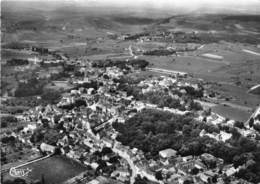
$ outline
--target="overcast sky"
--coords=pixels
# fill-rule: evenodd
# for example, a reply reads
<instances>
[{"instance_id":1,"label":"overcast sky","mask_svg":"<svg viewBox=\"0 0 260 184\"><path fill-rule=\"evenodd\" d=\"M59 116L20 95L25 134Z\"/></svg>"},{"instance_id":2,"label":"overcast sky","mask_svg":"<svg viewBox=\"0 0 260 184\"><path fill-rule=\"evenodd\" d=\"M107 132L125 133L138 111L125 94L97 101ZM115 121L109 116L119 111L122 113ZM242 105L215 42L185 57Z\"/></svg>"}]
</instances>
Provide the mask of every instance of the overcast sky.
<instances>
[{"instance_id":1,"label":"overcast sky","mask_svg":"<svg viewBox=\"0 0 260 184\"><path fill-rule=\"evenodd\" d=\"M237 6L241 6L241 7L250 5L259 4L260 4L260 0L75 0L73 1L82 2L86 2L84 3L90 2L94 2L108 4L106 3L113 4L118 4L133 5L148 4L146 3L152 4L155 6L169 6L173 5L186 6L193 6L208 5L212 6L219 5L228 6L232 5Z\"/></svg>"},{"instance_id":2,"label":"overcast sky","mask_svg":"<svg viewBox=\"0 0 260 184\"><path fill-rule=\"evenodd\" d=\"M0 0L1 1L38 1L51 2L55 1L56 2L58 1L76 4L83 6L86 5L93 5L100 6L98 5L111 6L116 6L128 8L136 7L145 8L150 8L167 9L167 10L179 8L182 9L192 10L196 10L202 8L219 10L222 8L226 10L230 9L230 11L237 10L245 10L249 12L252 11L252 13L260 13L260 0Z\"/></svg>"},{"instance_id":3,"label":"overcast sky","mask_svg":"<svg viewBox=\"0 0 260 184\"><path fill-rule=\"evenodd\" d=\"M88 3L95 4L113 5L117 6L132 7L144 7L148 6L154 8L166 9L177 8L185 8L193 10L194 9L195 10L199 8L205 8L210 7L208 8L214 9L223 8L232 10L237 9L241 9L241 10L245 9L249 11L256 12L260 12L260 0L73 0L75 1L86 4Z\"/></svg>"},{"instance_id":4,"label":"overcast sky","mask_svg":"<svg viewBox=\"0 0 260 184\"><path fill-rule=\"evenodd\" d=\"M257 4L260 4L260 0L0 0L1 1L51 1L65 1L69 2L69 1L73 2L88 3L90 2L93 3L95 2L101 4L118 4L133 5L148 4L146 3L152 4L156 6L167 6L172 5L191 6L195 5L197 6L202 5L206 5L205 4L214 6L215 5L233 5L237 6L237 5L241 6L245 6Z\"/></svg>"}]
</instances>

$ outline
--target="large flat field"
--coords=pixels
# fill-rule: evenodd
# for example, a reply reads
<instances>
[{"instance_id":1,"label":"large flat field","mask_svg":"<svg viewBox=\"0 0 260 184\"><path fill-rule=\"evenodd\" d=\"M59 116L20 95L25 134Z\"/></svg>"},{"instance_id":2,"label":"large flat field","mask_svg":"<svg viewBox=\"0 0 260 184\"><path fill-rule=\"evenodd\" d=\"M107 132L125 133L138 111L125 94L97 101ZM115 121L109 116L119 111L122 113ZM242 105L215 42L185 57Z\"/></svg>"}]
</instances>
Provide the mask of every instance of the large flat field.
<instances>
[{"instance_id":1,"label":"large flat field","mask_svg":"<svg viewBox=\"0 0 260 184\"><path fill-rule=\"evenodd\" d=\"M186 72L193 74L198 77L205 78L215 81L226 81L224 82L232 81L232 77L241 77L241 79L249 77L252 79L253 83L260 83L260 72L259 74L260 66L260 56L255 55L246 53L241 50L244 48L250 48L250 50L258 51L258 49L254 47L245 46L241 44L221 43L206 44L202 49L192 52L187 52L178 56L141 56L141 58L147 59L155 67L167 69L178 70ZM225 58L222 60L217 60L206 58L200 57L204 53L209 53L219 55Z\"/></svg>"},{"instance_id":2,"label":"large flat field","mask_svg":"<svg viewBox=\"0 0 260 184\"><path fill-rule=\"evenodd\" d=\"M44 177L45 183L52 184L59 184L83 172L87 169L82 165L72 160L62 156L54 156L49 158L48 158L35 163L30 164L22 167L19 169L28 169L26 168L33 170L28 174L27 178L31 179L32 180L41 180L42 176ZM8 174L2 179L6 180L7 179L11 179L11 177L8 172Z\"/></svg>"},{"instance_id":3,"label":"large flat field","mask_svg":"<svg viewBox=\"0 0 260 184\"><path fill-rule=\"evenodd\" d=\"M252 113L250 113L246 111L240 110L236 108L234 108L227 106L222 105L218 105L214 107L213 106L212 111L224 117L234 120L242 122L244 122L248 120L251 114Z\"/></svg>"},{"instance_id":4,"label":"large flat field","mask_svg":"<svg viewBox=\"0 0 260 184\"><path fill-rule=\"evenodd\" d=\"M247 89L238 86L227 84L223 84L220 86L216 85L212 86L212 90L219 92L222 96L226 96L227 97L231 95L232 95L233 99L231 101L236 104L253 108L260 104L260 96L248 93L247 94Z\"/></svg>"}]
</instances>

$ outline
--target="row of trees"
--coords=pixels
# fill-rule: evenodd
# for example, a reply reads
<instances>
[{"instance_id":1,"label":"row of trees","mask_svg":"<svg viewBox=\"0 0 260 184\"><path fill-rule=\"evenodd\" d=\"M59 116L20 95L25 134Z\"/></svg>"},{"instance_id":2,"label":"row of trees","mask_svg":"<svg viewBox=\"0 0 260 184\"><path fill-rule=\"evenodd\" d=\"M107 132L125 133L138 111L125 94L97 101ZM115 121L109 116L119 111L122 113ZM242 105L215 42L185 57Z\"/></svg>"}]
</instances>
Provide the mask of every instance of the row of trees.
<instances>
[{"instance_id":1,"label":"row of trees","mask_svg":"<svg viewBox=\"0 0 260 184\"><path fill-rule=\"evenodd\" d=\"M138 59L128 60L129 61L121 60L112 60L108 59L106 60L99 60L93 61L92 66L95 67L103 68L106 67L111 67L115 66L121 69L125 69L127 70L129 69L128 65L132 66L136 68L143 69L147 66L148 66L149 62L145 61L147 60Z\"/></svg>"},{"instance_id":2,"label":"row of trees","mask_svg":"<svg viewBox=\"0 0 260 184\"><path fill-rule=\"evenodd\" d=\"M6 65L10 66L14 66L27 65L29 64L29 61L26 59L16 59L14 58L10 60L7 60Z\"/></svg>"},{"instance_id":3,"label":"row of trees","mask_svg":"<svg viewBox=\"0 0 260 184\"><path fill-rule=\"evenodd\" d=\"M135 40L140 38L141 37L145 36L149 36L149 33L143 32L145 33L140 33L132 35L129 36L124 39L126 40Z\"/></svg>"},{"instance_id":4,"label":"row of trees","mask_svg":"<svg viewBox=\"0 0 260 184\"><path fill-rule=\"evenodd\" d=\"M2 48L11 49L15 49L19 50L24 49L28 49L30 47L29 44L20 42L11 42L9 43L8 43L4 45L2 45Z\"/></svg>"},{"instance_id":5,"label":"row of trees","mask_svg":"<svg viewBox=\"0 0 260 184\"><path fill-rule=\"evenodd\" d=\"M143 55L149 55L162 56L166 56L174 54L176 54L176 51L174 50L160 49L156 50L153 50L144 52Z\"/></svg>"}]
</instances>

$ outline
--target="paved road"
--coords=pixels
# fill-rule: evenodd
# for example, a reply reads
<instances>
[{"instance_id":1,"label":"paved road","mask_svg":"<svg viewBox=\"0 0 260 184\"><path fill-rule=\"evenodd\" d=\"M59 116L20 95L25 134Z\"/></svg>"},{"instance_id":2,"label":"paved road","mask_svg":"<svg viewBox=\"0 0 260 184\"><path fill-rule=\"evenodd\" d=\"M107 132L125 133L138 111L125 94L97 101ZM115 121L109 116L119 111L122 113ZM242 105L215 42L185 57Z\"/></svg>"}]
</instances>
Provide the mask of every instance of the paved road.
<instances>
[{"instance_id":1,"label":"paved road","mask_svg":"<svg viewBox=\"0 0 260 184\"><path fill-rule=\"evenodd\" d=\"M138 174L142 176L147 178L150 182L151 181L159 183L163 183L162 182L157 180L154 175L152 175L141 169L136 166L135 166L134 162L133 162L128 154L120 150L118 150L115 146L111 149L116 153L117 153L123 158L127 161L131 169L132 173L130 180L130 183L133 184L135 182L135 178L136 178Z\"/></svg>"},{"instance_id":2,"label":"paved road","mask_svg":"<svg viewBox=\"0 0 260 184\"><path fill-rule=\"evenodd\" d=\"M135 182L135 178L136 178L138 172L133 162L129 156L129 155L125 153L120 150L118 150L115 146L111 149L121 157L125 159L128 163L132 172L132 174L130 178L130 183L133 184Z\"/></svg>"},{"instance_id":3,"label":"paved road","mask_svg":"<svg viewBox=\"0 0 260 184\"><path fill-rule=\"evenodd\" d=\"M129 155L126 154L120 150L119 150L114 146L112 149L112 150L127 161L131 169L132 173L130 180L131 184L133 184L135 181L136 175L137 177L137 172L133 162L130 158ZM94 141L98 140L97 136L94 134L90 126L89 122L85 121L85 122L87 126L88 132L95 138ZM104 140L103 142L105 142Z\"/></svg>"},{"instance_id":4,"label":"paved road","mask_svg":"<svg viewBox=\"0 0 260 184\"><path fill-rule=\"evenodd\" d=\"M260 56L260 53L249 50L245 49L243 49L244 52L249 53L255 55Z\"/></svg>"},{"instance_id":5,"label":"paved road","mask_svg":"<svg viewBox=\"0 0 260 184\"><path fill-rule=\"evenodd\" d=\"M133 184L134 184L136 176L139 174L142 176L148 177L147 178L147 179L154 182L161 183L161 182L156 179L155 176L152 175L144 171L137 168L134 163L131 159L129 155L126 153L116 148L116 145L119 143L117 142L116 142L113 147L112 150L116 153L121 157L127 161L129 165L132 172L132 174L130 178L130 183ZM85 122L87 126L88 130L89 133L93 136L94 140L94 141L98 140L97 136L94 134L90 127L89 122ZM101 140L101 141L105 143L105 141Z\"/></svg>"}]
</instances>

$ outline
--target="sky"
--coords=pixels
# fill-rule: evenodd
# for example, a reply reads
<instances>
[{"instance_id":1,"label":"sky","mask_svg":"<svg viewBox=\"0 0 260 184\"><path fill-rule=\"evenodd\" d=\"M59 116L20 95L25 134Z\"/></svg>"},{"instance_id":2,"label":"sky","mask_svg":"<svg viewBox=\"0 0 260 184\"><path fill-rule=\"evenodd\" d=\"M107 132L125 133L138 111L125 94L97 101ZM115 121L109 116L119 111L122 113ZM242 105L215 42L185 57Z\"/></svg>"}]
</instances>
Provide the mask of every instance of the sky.
<instances>
[{"instance_id":1,"label":"sky","mask_svg":"<svg viewBox=\"0 0 260 184\"><path fill-rule=\"evenodd\" d=\"M155 8L163 10L164 9L168 10L172 9L197 10L202 8L206 9L219 10L223 9L228 10L245 10L249 13L260 13L260 0L0 0L1 1L47 1L51 2L56 1L54 2L60 1L64 3L64 1L70 3L77 4L83 6L93 5L96 6L111 6L127 8Z\"/></svg>"},{"instance_id":2,"label":"sky","mask_svg":"<svg viewBox=\"0 0 260 184\"><path fill-rule=\"evenodd\" d=\"M162 9L170 9L177 8L191 10L196 10L201 8L218 9L224 8L228 10L228 9L233 10L235 9L240 10L252 11L252 13L259 12L260 14L260 0L72 0L74 1L82 4L86 4L90 3L93 4L101 4L114 6L131 7L147 7Z\"/></svg>"},{"instance_id":3,"label":"sky","mask_svg":"<svg viewBox=\"0 0 260 184\"><path fill-rule=\"evenodd\" d=\"M1 1L51 1L65 1L69 2L69 1L73 2L84 3L93 3L95 2L101 4L113 4L128 5L132 6L133 5L140 5L149 3L155 6L169 6L174 5L187 6L185 7L192 6L197 6L204 5L204 4L212 6L217 5L221 5L228 6L226 5L244 6L258 4L260 4L260 0L0 0Z\"/></svg>"},{"instance_id":4,"label":"sky","mask_svg":"<svg viewBox=\"0 0 260 184\"><path fill-rule=\"evenodd\" d=\"M106 2L120 4L140 4L149 2L156 5L162 4L167 5L177 4L182 5L188 6L192 4L213 4L211 5L218 4L222 4L224 5L231 4L235 5L236 4L244 5L249 4L260 3L260 1L258 0L76 0L74 1L83 2L93 1L96 2Z\"/></svg>"}]
</instances>

